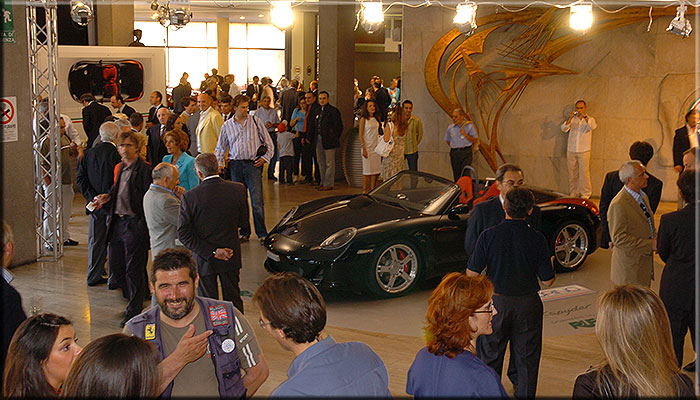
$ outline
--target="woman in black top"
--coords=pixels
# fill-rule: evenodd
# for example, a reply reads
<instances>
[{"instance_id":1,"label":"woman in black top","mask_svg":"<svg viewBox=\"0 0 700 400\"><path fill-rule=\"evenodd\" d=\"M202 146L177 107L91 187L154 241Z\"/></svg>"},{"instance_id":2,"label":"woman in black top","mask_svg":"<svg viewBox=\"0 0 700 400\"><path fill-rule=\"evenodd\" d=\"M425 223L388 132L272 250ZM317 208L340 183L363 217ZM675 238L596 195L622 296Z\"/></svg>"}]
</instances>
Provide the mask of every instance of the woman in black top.
<instances>
[{"instance_id":1,"label":"woman in black top","mask_svg":"<svg viewBox=\"0 0 700 400\"><path fill-rule=\"evenodd\" d=\"M676 362L671 341L669 320L660 298L649 288L631 285L619 286L604 294L600 300L595 331L605 357L599 365L578 376L574 386L573 397L617 398L638 397L694 397L693 382L681 372Z\"/></svg>"}]
</instances>

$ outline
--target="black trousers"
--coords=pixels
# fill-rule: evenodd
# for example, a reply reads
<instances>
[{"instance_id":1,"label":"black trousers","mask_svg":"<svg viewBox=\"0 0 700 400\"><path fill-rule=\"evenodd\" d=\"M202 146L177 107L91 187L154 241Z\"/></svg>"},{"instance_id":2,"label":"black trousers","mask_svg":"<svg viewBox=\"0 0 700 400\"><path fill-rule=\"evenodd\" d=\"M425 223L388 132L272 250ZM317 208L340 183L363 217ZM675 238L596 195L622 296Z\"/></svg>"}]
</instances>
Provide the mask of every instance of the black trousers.
<instances>
[{"instance_id":1,"label":"black trousers","mask_svg":"<svg viewBox=\"0 0 700 400\"><path fill-rule=\"evenodd\" d=\"M243 314L243 303L240 295L239 280L240 269L237 269L229 272L213 274L204 276L200 275L199 280L198 292L199 296L211 298L219 300L217 276L221 282L223 300L232 302L235 307Z\"/></svg>"},{"instance_id":2,"label":"black trousers","mask_svg":"<svg viewBox=\"0 0 700 400\"><path fill-rule=\"evenodd\" d=\"M294 151L293 164L294 165L293 170L293 175L294 175L298 176L300 171L300 166L299 166L302 155L302 149L301 138L296 138L296 136L293 140L293 147Z\"/></svg>"},{"instance_id":3,"label":"black trousers","mask_svg":"<svg viewBox=\"0 0 700 400\"><path fill-rule=\"evenodd\" d=\"M315 145L314 141L309 143L302 143L302 174L306 180L320 182L320 171L317 162L315 154Z\"/></svg>"},{"instance_id":4,"label":"black trousers","mask_svg":"<svg viewBox=\"0 0 700 400\"><path fill-rule=\"evenodd\" d=\"M104 269L107 256L107 213L103 211L97 211L89 214L88 247L88 260L87 283L92 284L96 283L104 273Z\"/></svg>"},{"instance_id":5,"label":"black trousers","mask_svg":"<svg viewBox=\"0 0 700 400\"><path fill-rule=\"evenodd\" d=\"M498 312L492 319L493 333L489 335L482 335L477 340L477 353L479 358L501 375L506 347L510 343L510 355L518 382L513 382L515 389L515 398L535 398L542 343L543 305L537 292L528 295L518 296L506 296L497 294L493 296L493 304Z\"/></svg>"},{"instance_id":6,"label":"black trousers","mask_svg":"<svg viewBox=\"0 0 700 400\"><path fill-rule=\"evenodd\" d=\"M112 224L108 248L109 254L110 284L121 287L124 295L129 301L126 310L127 316L135 316L142 311L144 298L146 294L146 269L148 257L149 240L145 223L136 217L120 217L115 215Z\"/></svg>"},{"instance_id":7,"label":"black trousers","mask_svg":"<svg viewBox=\"0 0 700 400\"><path fill-rule=\"evenodd\" d=\"M669 318L674 351L679 368L683 366L683 354L685 337L689 330L694 350L695 348L695 312L694 307L687 310L666 306L667 313Z\"/></svg>"},{"instance_id":8,"label":"black trousers","mask_svg":"<svg viewBox=\"0 0 700 400\"><path fill-rule=\"evenodd\" d=\"M454 148L450 150L450 157L453 174L455 183L461 176L461 173L464 166L471 165L473 156L472 151L472 146L460 148Z\"/></svg>"},{"instance_id":9,"label":"black trousers","mask_svg":"<svg viewBox=\"0 0 700 400\"><path fill-rule=\"evenodd\" d=\"M281 156L280 159L280 163L279 182L282 183L286 182L287 183L293 183L294 160L294 156Z\"/></svg>"}]
</instances>

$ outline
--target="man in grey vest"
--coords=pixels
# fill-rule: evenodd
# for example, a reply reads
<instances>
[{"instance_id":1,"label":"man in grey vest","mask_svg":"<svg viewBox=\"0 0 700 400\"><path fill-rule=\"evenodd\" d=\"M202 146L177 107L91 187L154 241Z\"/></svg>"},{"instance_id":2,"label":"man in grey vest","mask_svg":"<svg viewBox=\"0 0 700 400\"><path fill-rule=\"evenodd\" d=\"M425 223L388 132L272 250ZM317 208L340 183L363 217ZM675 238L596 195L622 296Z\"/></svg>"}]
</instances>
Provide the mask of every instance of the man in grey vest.
<instances>
[{"instance_id":1,"label":"man in grey vest","mask_svg":"<svg viewBox=\"0 0 700 400\"><path fill-rule=\"evenodd\" d=\"M160 351L163 361L159 364L161 397L200 397L243 398L252 396L268 377L269 370L252 328L244 316L229 302L194 296L194 290L199 280L194 261L186 249L165 249L153 261L150 286L156 297L158 305L128 321L122 333L139 337L153 344Z\"/></svg>"}]
</instances>

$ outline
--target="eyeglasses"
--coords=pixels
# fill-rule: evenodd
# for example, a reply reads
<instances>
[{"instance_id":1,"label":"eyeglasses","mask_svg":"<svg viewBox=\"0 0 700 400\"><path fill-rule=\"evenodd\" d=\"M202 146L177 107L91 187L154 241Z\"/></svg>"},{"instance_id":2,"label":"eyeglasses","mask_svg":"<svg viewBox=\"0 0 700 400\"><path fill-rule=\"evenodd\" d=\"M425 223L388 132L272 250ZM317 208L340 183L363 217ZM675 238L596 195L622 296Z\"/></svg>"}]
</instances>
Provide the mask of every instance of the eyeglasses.
<instances>
[{"instance_id":1,"label":"eyeglasses","mask_svg":"<svg viewBox=\"0 0 700 400\"><path fill-rule=\"evenodd\" d=\"M483 313L492 313L494 309L493 304L494 303L489 303L488 308L485 310L476 310L472 313L474 314Z\"/></svg>"},{"instance_id":2,"label":"eyeglasses","mask_svg":"<svg viewBox=\"0 0 700 400\"><path fill-rule=\"evenodd\" d=\"M259 320L259 324L261 328L265 329L266 324L267 325L269 325L272 323L270 322L264 322L261 317Z\"/></svg>"}]
</instances>

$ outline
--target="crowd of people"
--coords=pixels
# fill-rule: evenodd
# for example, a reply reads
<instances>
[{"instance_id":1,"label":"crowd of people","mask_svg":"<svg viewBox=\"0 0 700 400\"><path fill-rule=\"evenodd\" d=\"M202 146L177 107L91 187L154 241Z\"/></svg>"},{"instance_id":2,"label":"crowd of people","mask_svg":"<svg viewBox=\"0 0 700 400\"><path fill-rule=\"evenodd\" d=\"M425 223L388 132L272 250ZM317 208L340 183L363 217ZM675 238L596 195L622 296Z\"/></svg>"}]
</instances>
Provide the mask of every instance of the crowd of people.
<instances>
[{"instance_id":1,"label":"crowd of people","mask_svg":"<svg viewBox=\"0 0 700 400\"><path fill-rule=\"evenodd\" d=\"M89 397L252 396L269 376L269 369L245 311L240 291L241 242L249 241L253 229L262 244L266 237L262 177L266 163L268 181L315 184L321 192L334 189L335 157L344 128L341 114L314 80L305 93L297 80L281 79L279 92L269 77L255 77L243 94L233 75L220 76L214 68L194 96L186 73L173 91L173 111L164 105L162 92L150 93L151 108L146 119L116 95L110 101L114 114L89 94L82 95L83 125L88 139L84 150L66 116L61 116L62 163L79 153L76 181L89 212L87 285L120 289L128 303L121 323L122 333L97 338L81 350L68 318L50 313L25 317L18 294L9 284L11 273L3 279L4 339L3 395L8 397L61 396ZM700 153L697 130L698 111L690 111L673 144L679 175L680 210L663 216L657 230L654 219L663 184L645 171L654 149L648 142L635 142L629 150L630 161L607 174L601 194L602 247L612 248L611 279L615 287L600 297L596 329L605 359L575 379L574 397L692 396L693 384L683 373L683 342L688 330L694 337L694 235L695 189ZM540 231L540 212L517 164L502 164L495 173L499 195L473 207L463 245L470 259L465 272L447 274L429 298L425 324L426 346L418 352L408 374L406 392L417 397L447 396L508 397L501 381L505 351L510 344L509 376L517 397L535 397L542 346L543 306L537 291L556 280L548 243ZM268 276L252 298L260 313L259 325L295 357L282 384L271 397L306 396L390 397L387 368L377 354L362 342L337 343L326 331L326 304L314 285L293 272ZM355 82L355 102L362 153L363 189L367 193L405 167L417 171L418 149L424 130L410 100L402 100L399 77L387 89L376 75L363 95ZM572 196L587 198L591 192L587 161L595 120L586 114L586 103L580 100L560 129L568 133ZM455 181L461 176L479 142L474 125L462 109L455 109L446 134ZM650 290L655 250L665 263L659 296ZM3 222L3 273L13 257L13 240L11 228ZM70 186L72 172L68 168L61 186ZM66 246L75 244L65 227ZM153 264L147 275L149 248Z\"/></svg>"}]
</instances>

